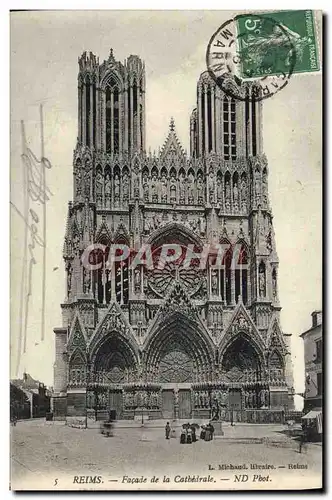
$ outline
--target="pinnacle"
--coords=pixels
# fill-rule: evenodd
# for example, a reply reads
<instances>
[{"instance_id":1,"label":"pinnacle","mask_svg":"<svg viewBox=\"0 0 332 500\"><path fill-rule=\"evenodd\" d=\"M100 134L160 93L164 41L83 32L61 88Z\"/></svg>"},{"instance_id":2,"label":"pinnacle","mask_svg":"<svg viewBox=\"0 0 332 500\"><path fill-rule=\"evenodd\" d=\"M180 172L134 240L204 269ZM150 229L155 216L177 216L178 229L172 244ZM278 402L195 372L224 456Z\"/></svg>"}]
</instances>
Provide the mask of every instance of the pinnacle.
<instances>
[{"instance_id":1,"label":"pinnacle","mask_svg":"<svg viewBox=\"0 0 332 500\"><path fill-rule=\"evenodd\" d=\"M172 116L171 118L169 127L171 132L174 132L175 128L175 124L174 119Z\"/></svg>"}]
</instances>

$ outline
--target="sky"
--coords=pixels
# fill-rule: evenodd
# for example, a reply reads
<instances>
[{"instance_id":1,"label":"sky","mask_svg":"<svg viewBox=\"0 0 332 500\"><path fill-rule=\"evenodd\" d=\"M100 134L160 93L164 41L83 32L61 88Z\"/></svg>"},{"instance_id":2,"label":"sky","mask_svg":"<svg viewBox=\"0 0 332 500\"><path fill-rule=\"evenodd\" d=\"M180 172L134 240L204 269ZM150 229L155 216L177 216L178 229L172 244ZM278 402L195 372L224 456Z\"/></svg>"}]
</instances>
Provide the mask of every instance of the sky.
<instances>
[{"instance_id":1,"label":"sky","mask_svg":"<svg viewBox=\"0 0 332 500\"><path fill-rule=\"evenodd\" d=\"M51 193L46 204L47 221L46 286L46 313L45 338L41 341L41 303L42 249L37 245L32 252L36 263L32 266L31 289L27 321L26 352L20 357L19 376L25 371L49 385L53 386L54 340L53 328L62 324L60 304L65 298L65 276L62 252L68 202L72 197L72 158L77 136L77 87L78 57L85 51L93 51L103 62L112 47L116 59L123 61L131 54L137 54L146 62L146 149L158 150L166 139L170 118L174 117L177 134L184 148L189 151L189 118L196 100L196 84L200 73L206 69L205 54L209 40L218 27L236 13L223 11L39 11L39 12L11 12L11 290L11 376L15 378L19 332L21 327L20 300L24 223L17 211L23 212L23 183L21 119L24 123L26 138L32 151L39 157L41 153L39 105L43 104L43 117L45 154L52 166L47 173L47 184ZM281 323L284 332L292 334L292 351L296 392L302 392L304 388L303 344L298 335L311 326L311 312L322 307L322 165L321 74L294 75L285 89L263 102L263 149L269 162L269 189L279 262L279 292L281 307ZM39 219L42 211L40 206L36 211ZM41 234L41 221L36 224Z\"/></svg>"}]
</instances>

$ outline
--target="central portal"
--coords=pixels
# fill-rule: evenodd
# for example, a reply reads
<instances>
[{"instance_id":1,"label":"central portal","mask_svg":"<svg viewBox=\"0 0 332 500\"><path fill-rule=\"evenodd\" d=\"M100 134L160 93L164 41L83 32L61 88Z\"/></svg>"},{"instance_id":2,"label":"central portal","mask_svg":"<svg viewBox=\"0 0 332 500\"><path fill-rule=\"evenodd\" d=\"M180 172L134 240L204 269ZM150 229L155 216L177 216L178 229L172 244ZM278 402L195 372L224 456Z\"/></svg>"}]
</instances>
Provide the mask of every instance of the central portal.
<instances>
[{"instance_id":1,"label":"central portal","mask_svg":"<svg viewBox=\"0 0 332 500\"><path fill-rule=\"evenodd\" d=\"M162 417L166 419L171 419L176 418L176 414L179 419L191 419L192 414L191 393L191 389L178 389L176 385L174 389L162 389ZM178 415L175 409L176 405L176 401L177 399L178 411Z\"/></svg>"},{"instance_id":2,"label":"central portal","mask_svg":"<svg viewBox=\"0 0 332 500\"><path fill-rule=\"evenodd\" d=\"M161 358L159 368L159 381L167 385L162 394L162 412L163 418L172 419L177 417L181 419L191 419L191 393L190 389L179 389L179 385L183 384L187 387L193 380L193 371L194 365L192 360L185 350L178 346L174 346L173 349L169 349ZM175 407L177 404L177 412Z\"/></svg>"}]
</instances>

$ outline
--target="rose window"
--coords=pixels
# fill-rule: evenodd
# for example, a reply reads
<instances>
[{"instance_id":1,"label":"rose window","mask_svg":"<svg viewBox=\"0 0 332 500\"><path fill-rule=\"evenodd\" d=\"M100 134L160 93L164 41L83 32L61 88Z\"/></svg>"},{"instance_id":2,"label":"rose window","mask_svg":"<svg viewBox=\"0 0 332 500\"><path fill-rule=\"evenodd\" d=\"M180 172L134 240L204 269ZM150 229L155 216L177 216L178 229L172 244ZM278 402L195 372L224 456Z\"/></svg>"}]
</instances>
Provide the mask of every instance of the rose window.
<instances>
[{"instance_id":1,"label":"rose window","mask_svg":"<svg viewBox=\"0 0 332 500\"><path fill-rule=\"evenodd\" d=\"M167 383L177 383L190 382L192 381L193 367L193 363L186 353L179 351L175 350L175 351L170 352L164 356L160 363L159 372L159 376L160 382Z\"/></svg>"},{"instance_id":2,"label":"rose window","mask_svg":"<svg viewBox=\"0 0 332 500\"><path fill-rule=\"evenodd\" d=\"M186 290L189 296L193 295L198 291L202 284L203 272L199 267L199 259L192 259L189 265L188 264L184 265L187 251L186 247L181 247L182 253L178 259L170 262L162 258L162 250L159 248L153 252L153 269L148 272L148 282L151 289L158 295L163 298L175 280L179 281Z\"/></svg>"}]
</instances>

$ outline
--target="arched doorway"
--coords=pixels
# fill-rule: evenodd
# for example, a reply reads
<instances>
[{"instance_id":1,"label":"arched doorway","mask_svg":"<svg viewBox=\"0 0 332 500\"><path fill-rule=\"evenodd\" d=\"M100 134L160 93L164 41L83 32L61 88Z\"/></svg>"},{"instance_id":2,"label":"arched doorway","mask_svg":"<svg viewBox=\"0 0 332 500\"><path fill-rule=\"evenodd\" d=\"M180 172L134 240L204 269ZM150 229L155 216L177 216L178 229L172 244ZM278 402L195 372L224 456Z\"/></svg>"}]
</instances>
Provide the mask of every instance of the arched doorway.
<instances>
[{"instance_id":1,"label":"arched doorway","mask_svg":"<svg viewBox=\"0 0 332 500\"><path fill-rule=\"evenodd\" d=\"M226 349L222 358L222 369L227 373L233 370L242 371L260 372L260 366L259 357L256 349L250 341L245 337L239 334L233 341Z\"/></svg>"},{"instance_id":2,"label":"arched doorway","mask_svg":"<svg viewBox=\"0 0 332 500\"><path fill-rule=\"evenodd\" d=\"M239 334L228 346L222 355L221 364L221 370L225 379L232 384L228 392L229 400L229 408L232 410L242 410L245 406L245 399L244 388L248 385L251 391L256 391L255 385L261 378L261 366L260 357L257 348L251 340L244 335ZM253 398L253 407L257 402L256 394Z\"/></svg>"},{"instance_id":3,"label":"arched doorway","mask_svg":"<svg viewBox=\"0 0 332 500\"><path fill-rule=\"evenodd\" d=\"M115 332L113 332L104 339L97 348L93 356L93 378L95 390L95 407L101 411L113 411L114 418L121 418L123 414L123 398L122 385L131 382L136 378L137 368L135 355L129 343Z\"/></svg>"},{"instance_id":4,"label":"arched doorway","mask_svg":"<svg viewBox=\"0 0 332 500\"><path fill-rule=\"evenodd\" d=\"M156 332L150 339L145 350L145 362L147 373L147 379L151 382L159 383L161 387L161 412L163 418L172 418L176 417L183 419L191 418L193 409L191 385L198 381L202 382L210 379L213 362L213 349L198 325L182 313L174 312L164 318L162 324L157 327Z\"/></svg>"}]
</instances>

